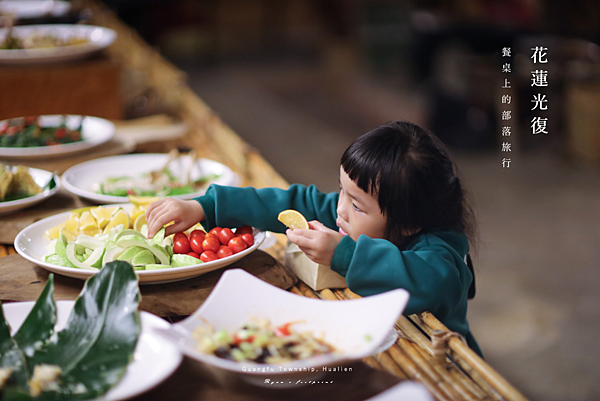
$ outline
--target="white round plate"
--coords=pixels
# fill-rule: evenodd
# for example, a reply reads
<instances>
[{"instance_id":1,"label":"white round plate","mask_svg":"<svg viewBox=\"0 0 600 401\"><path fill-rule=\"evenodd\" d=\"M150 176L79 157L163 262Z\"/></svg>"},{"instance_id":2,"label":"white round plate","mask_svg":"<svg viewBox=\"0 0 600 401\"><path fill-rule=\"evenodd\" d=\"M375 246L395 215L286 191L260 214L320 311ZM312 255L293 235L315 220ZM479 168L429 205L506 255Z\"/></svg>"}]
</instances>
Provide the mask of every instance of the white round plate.
<instances>
[{"instance_id":1,"label":"white round plate","mask_svg":"<svg viewBox=\"0 0 600 401\"><path fill-rule=\"evenodd\" d=\"M49 271L66 276L84 280L95 274L97 271L53 265L44 261L46 255L53 253L47 248L51 240L45 235L45 231L68 220L71 212L65 212L41 220L28 226L19 233L15 239L14 245L18 253L26 259ZM255 244L243 251L228 257L210 262L187 266L145 271L144 270L136 271L141 284L157 284L182 280L208 273L231 264L257 249L265 239L266 232L254 230ZM112 207L119 206L130 213L132 204L106 205Z\"/></svg>"},{"instance_id":2,"label":"white round plate","mask_svg":"<svg viewBox=\"0 0 600 401\"><path fill-rule=\"evenodd\" d=\"M83 117L82 134L82 140L77 142L49 146L27 147L0 147L0 158L7 159L37 159L69 155L91 149L108 141L114 136L115 130L114 124L108 120L96 117L68 115L66 121L67 128L76 129L79 125ZM44 115L39 118L40 125L45 126L57 126L61 124L63 115ZM7 124L7 119L0 121L0 128Z\"/></svg>"},{"instance_id":3,"label":"white round plate","mask_svg":"<svg viewBox=\"0 0 600 401\"><path fill-rule=\"evenodd\" d=\"M129 203L128 197L104 195L97 192L100 183L108 178L125 176L134 177L149 173L163 168L168 159L168 154L130 154L94 159L75 165L64 172L62 176L63 185L69 192L97 203ZM194 180L208 174L221 174L220 177L210 182L220 185L232 186L238 184L238 177L231 169L220 163L207 159L199 159L199 167L195 166L191 172L191 179ZM171 171L177 177L184 177L192 159L188 156L182 156L170 164ZM173 198L190 199L203 195L208 185L204 189L190 194L173 196Z\"/></svg>"},{"instance_id":4,"label":"white round plate","mask_svg":"<svg viewBox=\"0 0 600 401\"><path fill-rule=\"evenodd\" d=\"M47 48L25 49L0 49L0 64L34 64L69 61L84 58L94 53L111 45L115 40L117 35L115 31L111 29L97 26L85 25L61 24L52 24L50 25L25 25L13 27L13 35L20 38L24 38L30 35L50 35L61 38L76 37L83 37L88 39L88 43ZM0 28L0 43L4 43L7 32L7 28Z\"/></svg>"},{"instance_id":5,"label":"white round plate","mask_svg":"<svg viewBox=\"0 0 600 401\"><path fill-rule=\"evenodd\" d=\"M49 0L2 0L0 3L0 14L11 14L18 19L28 19L44 17L45 16L58 17L66 15L71 10L71 5L69 1Z\"/></svg>"},{"instance_id":6,"label":"white round plate","mask_svg":"<svg viewBox=\"0 0 600 401\"><path fill-rule=\"evenodd\" d=\"M175 345L155 334L156 329L168 329L171 324L158 317L146 312L141 312L141 333L134 354L132 362L128 365L126 373L120 382L103 396L97 400L109 401L126 399L140 394L156 386L174 372L181 362L182 356ZM36 302L19 302L2 304L4 315L14 334L24 321ZM59 330L63 329L74 305L74 301L57 301L57 323L55 327Z\"/></svg>"},{"instance_id":7,"label":"white round plate","mask_svg":"<svg viewBox=\"0 0 600 401\"><path fill-rule=\"evenodd\" d=\"M60 190L61 184L60 179L55 175L54 180L56 185L51 189L47 188L40 193L29 197L10 201L0 201L0 215L22 209L36 204L56 194ZM49 182L53 175L53 173L44 170L32 168L29 168L29 173L39 186L44 187Z\"/></svg>"}]
</instances>

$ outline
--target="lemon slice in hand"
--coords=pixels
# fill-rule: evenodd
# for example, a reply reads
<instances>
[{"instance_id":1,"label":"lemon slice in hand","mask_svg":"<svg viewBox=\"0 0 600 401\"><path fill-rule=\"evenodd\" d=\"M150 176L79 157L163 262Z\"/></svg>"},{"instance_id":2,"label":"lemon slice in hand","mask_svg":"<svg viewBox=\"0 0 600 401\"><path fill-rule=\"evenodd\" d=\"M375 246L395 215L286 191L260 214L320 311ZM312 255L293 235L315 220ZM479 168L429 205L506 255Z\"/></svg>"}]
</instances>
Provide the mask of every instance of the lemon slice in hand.
<instances>
[{"instance_id":1,"label":"lemon slice in hand","mask_svg":"<svg viewBox=\"0 0 600 401\"><path fill-rule=\"evenodd\" d=\"M298 228L303 229L309 229L308 223L304 216L299 212L295 210L289 209L281 212L278 216L278 220L285 224L289 228L294 229Z\"/></svg>"}]
</instances>

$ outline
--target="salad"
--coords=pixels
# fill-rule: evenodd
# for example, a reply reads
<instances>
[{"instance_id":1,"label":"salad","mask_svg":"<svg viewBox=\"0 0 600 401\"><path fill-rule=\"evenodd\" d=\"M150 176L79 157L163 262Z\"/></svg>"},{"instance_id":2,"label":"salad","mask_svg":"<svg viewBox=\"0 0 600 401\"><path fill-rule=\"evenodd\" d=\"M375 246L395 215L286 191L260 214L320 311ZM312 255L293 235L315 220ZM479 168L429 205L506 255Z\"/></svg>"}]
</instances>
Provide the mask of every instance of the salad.
<instances>
[{"instance_id":1,"label":"salad","mask_svg":"<svg viewBox=\"0 0 600 401\"><path fill-rule=\"evenodd\" d=\"M83 117L80 124L77 128L73 129L68 128L66 124L66 116L62 116L62 122L57 126L41 126L37 115L6 120L0 123L0 147L32 147L49 146L77 142L82 140L81 130L82 132Z\"/></svg>"},{"instance_id":2,"label":"salad","mask_svg":"<svg viewBox=\"0 0 600 401\"><path fill-rule=\"evenodd\" d=\"M199 344L199 349L208 354L213 354L218 357L239 362L251 362L265 364L288 362L334 352L335 350L332 346L317 338L311 332L297 332L290 327L300 322L291 322L278 326L274 326L266 319L248 323L231 334L226 330L215 331L211 325L201 326L193 333Z\"/></svg>"},{"instance_id":3,"label":"salad","mask_svg":"<svg viewBox=\"0 0 600 401\"><path fill-rule=\"evenodd\" d=\"M0 202L5 201L10 201L24 198L35 195L43 191L43 188L38 185L29 173L28 167L24 166L17 166L13 168L0 163Z\"/></svg>"},{"instance_id":4,"label":"salad","mask_svg":"<svg viewBox=\"0 0 600 401\"><path fill-rule=\"evenodd\" d=\"M195 167L201 172L195 151L190 151L191 162L187 167L187 171L179 171L179 175L175 173L172 165L178 162L181 155L176 149L169 154L168 160L165 164L162 169L134 176L108 177L97 185L97 192L104 195L127 197L128 195L139 196L161 197L183 195L189 194L197 192L206 187L213 181L221 176L221 174L205 174L193 180L191 178L192 169Z\"/></svg>"}]
</instances>

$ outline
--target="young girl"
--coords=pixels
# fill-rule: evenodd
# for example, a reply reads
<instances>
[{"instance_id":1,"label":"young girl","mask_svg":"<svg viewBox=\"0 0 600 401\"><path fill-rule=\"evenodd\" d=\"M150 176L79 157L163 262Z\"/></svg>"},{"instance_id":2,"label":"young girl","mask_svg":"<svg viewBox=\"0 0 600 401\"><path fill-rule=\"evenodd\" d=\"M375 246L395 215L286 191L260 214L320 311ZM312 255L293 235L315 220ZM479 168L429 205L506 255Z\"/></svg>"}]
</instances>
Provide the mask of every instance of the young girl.
<instances>
[{"instance_id":1,"label":"young girl","mask_svg":"<svg viewBox=\"0 0 600 401\"><path fill-rule=\"evenodd\" d=\"M350 289L361 296L367 296L398 288L405 288L411 294L405 315L430 311L451 330L463 335L472 349L481 354L467 322L467 300L474 295L474 272L467 264L469 247L468 236L474 236L474 222L455 168L446 148L435 135L410 122L394 122L382 126L360 137L348 147L341 159L339 193L321 193L313 186L291 185L289 189L269 188L262 189L210 186L205 195L190 201L167 198L155 202L146 210L150 238L168 222L176 222L166 228L166 235L185 230L200 221L205 228L249 225L260 229L287 234L289 240L299 246L312 261L326 265L345 277ZM310 229L287 229L277 219L278 213L286 209L296 209L309 220Z\"/></svg>"}]
</instances>

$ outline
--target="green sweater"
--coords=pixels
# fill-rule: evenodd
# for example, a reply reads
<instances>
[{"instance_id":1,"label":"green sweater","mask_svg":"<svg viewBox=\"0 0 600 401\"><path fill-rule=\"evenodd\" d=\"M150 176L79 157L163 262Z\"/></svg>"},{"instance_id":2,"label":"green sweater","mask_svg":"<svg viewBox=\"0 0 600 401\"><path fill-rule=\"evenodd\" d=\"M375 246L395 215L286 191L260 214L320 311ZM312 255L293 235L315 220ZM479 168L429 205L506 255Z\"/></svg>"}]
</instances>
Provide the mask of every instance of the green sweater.
<instances>
[{"instance_id":1,"label":"green sweater","mask_svg":"<svg viewBox=\"0 0 600 401\"><path fill-rule=\"evenodd\" d=\"M464 233L447 230L432 230L418 234L402 249L383 239L372 239L362 234L356 242L346 235L340 242L332 259L331 268L346 278L348 286L352 291L362 296L367 296L403 287L411 294L404 314L408 315L425 311L430 311L451 330L462 334L471 348L481 355L481 351L470 331L466 317L467 313L468 290L471 284L473 277L464 260L468 250L468 241ZM211 185L204 196L195 199L202 205L207 219L203 223L207 229L214 227L234 227L249 225L262 230L284 233L286 228L277 218L279 212L288 209L295 209L304 215L308 221L315 220L336 231L338 193L322 193L313 186L307 187L295 184L287 190L276 188L257 189L250 187L242 188Z\"/></svg>"}]
</instances>

